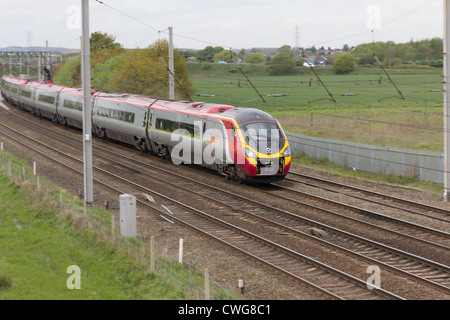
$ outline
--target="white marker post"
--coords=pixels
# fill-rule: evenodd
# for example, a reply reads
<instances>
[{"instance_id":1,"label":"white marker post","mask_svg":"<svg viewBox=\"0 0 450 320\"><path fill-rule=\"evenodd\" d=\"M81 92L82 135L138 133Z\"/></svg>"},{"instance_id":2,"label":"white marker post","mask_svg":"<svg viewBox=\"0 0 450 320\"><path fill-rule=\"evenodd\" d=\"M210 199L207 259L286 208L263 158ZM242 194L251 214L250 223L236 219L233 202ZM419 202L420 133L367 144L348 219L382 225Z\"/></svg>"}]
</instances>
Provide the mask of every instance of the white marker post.
<instances>
[{"instance_id":1,"label":"white marker post","mask_svg":"<svg viewBox=\"0 0 450 320\"><path fill-rule=\"evenodd\" d=\"M184 241L181 237L179 240L179 263L182 264L183 260L183 243Z\"/></svg>"}]
</instances>

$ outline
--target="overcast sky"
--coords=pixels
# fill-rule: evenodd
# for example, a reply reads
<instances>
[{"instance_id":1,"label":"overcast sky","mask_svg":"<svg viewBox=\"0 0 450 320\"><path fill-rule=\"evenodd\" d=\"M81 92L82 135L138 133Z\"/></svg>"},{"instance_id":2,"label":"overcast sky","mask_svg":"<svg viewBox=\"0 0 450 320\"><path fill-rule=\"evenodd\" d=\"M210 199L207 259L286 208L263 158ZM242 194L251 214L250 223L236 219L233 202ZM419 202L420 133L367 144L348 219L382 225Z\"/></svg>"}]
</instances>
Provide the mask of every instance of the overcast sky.
<instances>
[{"instance_id":1,"label":"overcast sky","mask_svg":"<svg viewBox=\"0 0 450 320\"><path fill-rule=\"evenodd\" d=\"M101 31L117 36L116 40L127 48L145 47L160 38L167 38L167 27L174 26L174 40L176 48L189 48L200 49L209 45L235 49L259 47L280 47L287 44L293 47L297 44L301 47L322 46L341 49L345 43L351 46L374 41L386 41L391 40L397 43L443 36L443 0L341 0L219 0L129 0L104 0L102 4L94 0L90 0L90 32ZM42 1L20 0L0 0L0 47L15 46L45 46L45 41L49 40L49 46L58 47L79 48L81 31L79 18L81 9L81 0L46 0Z\"/></svg>"}]
</instances>

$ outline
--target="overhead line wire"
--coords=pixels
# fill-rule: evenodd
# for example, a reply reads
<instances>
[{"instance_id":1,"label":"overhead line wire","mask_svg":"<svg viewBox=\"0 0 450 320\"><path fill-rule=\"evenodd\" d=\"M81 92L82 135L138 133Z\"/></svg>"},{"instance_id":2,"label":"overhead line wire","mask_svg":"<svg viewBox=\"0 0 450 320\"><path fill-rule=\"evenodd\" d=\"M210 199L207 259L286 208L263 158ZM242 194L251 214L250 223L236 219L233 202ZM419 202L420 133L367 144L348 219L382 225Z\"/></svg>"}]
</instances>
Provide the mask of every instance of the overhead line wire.
<instances>
[{"instance_id":1,"label":"overhead line wire","mask_svg":"<svg viewBox=\"0 0 450 320\"><path fill-rule=\"evenodd\" d=\"M168 29L160 30L138 19L133 17L126 13L107 4L103 1L99 0L94 0L97 2L108 7L109 8L143 25L159 33L165 33ZM218 44L203 40L197 39L191 37L180 35L175 33L172 35L189 40L217 46L223 46L223 44Z\"/></svg>"}]
</instances>

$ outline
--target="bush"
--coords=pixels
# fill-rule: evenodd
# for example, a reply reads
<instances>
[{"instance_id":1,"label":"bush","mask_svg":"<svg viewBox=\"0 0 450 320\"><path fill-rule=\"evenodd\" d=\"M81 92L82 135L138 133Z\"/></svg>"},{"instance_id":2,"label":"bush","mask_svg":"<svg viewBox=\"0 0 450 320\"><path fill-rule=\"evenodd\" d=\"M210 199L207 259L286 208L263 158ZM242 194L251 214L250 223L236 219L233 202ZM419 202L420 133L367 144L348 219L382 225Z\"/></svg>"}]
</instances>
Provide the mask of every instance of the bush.
<instances>
[{"instance_id":1,"label":"bush","mask_svg":"<svg viewBox=\"0 0 450 320\"><path fill-rule=\"evenodd\" d=\"M443 60L433 60L428 64L431 66L437 68L442 68L443 66Z\"/></svg>"},{"instance_id":2,"label":"bush","mask_svg":"<svg viewBox=\"0 0 450 320\"><path fill-rule=\"evenodd\" d=\"M351 53L344 53L346 54L339 55L336 59L333 65L333 70L334 70L336 74L344 74L349 72L353 70L356 61L354 57Z\"/></svg>"},{"instance_id":3,"label":"bush","mask_svg":"<svg viewBox=\"0 0 450 320\"><path fill-rule=\"evenodd\" d=\"M285 75L294 74L296 70L295 68L296 66L296 62L292 59L290 58L289 54L281 53L274 57L271 62L269 69L270 74L273 75Z\"/></svg>"},{"instance_id":4,"label":"bush","mask_svg":"<svg viewBox=\"0 0 450 320\"><path fill-rule=\"evenodd\" d=\"M11 277L7 274L1 271L0 272L0 290L4 290L9 289L12 285L12 281Z\"/></svg>"}]
</instances>

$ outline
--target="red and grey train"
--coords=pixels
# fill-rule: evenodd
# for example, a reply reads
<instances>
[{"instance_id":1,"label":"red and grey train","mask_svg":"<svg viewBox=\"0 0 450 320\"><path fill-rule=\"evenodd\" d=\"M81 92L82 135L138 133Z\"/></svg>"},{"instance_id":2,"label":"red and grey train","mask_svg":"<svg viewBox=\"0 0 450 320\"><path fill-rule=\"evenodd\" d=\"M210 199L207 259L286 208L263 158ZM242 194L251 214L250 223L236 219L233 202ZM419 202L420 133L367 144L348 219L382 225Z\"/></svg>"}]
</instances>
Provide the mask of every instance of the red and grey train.
<instances>
[{"instance_id":1,"label":"red and grey train","mask_svg":"<svg viewBox=\"0 0 450 320\"><path fill-rule=\"evenodd\" d=\"M114 94L99 92L93 92L91 99L93 135L101 138L115 140L135 146L138 150L163 157L171 158L174 163L192 163L210 168L229 178L265 183L282 180L288 173L291 162L290 148L285 134L280 124L274 117L263 111L251 108L239 108L227 105L209 103L163 100L132 94ZM63 125L82 129L83 98L81 89L20 79L3 75L1 83L2 95L6 100L20 108Z\"/></svg>"}]
</instances>

